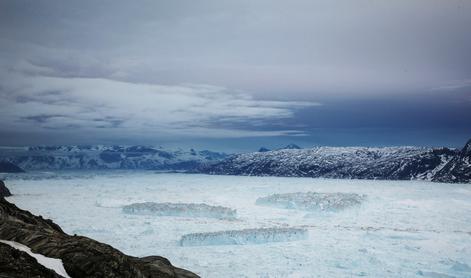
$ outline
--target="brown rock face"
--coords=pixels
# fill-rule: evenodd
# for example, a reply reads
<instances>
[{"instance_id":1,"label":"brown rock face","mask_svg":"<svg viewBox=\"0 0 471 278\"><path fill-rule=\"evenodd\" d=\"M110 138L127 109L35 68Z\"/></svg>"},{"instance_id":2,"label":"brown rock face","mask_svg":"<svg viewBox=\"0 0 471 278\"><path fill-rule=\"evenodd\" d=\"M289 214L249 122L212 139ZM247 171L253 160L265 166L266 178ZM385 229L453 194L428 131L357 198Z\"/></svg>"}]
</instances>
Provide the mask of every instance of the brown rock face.
<instances>
[{"instance_id":1,"label":"brown rock face","mask_svg":"<svg viewBox=\"0 0 471 278\"><path fill-rule=\"evenodd\" d=\"M60 227L51 221L22 210L0 197L0 239L15 241L27 246L34 252L42 254L49 257L62 259L66 271L72 277L94 277L121 278L180 277L189 278L198 277L197 275L188 271L174 267L167 259L156 256L141 258L128 256L110 246L82 236L71 236L64 233Z\"/></svg>"},{"instance_id":2,"label":"brown rock face","mask_svg":"<svg viewBox=\"0 0 471 278\"><path fill-rule=\"evenodd\" d=\"M0 242L0 278L22 278L26 277L45 278L58 278L63 277L58 275L53 271L45 267L37 262L36 259L27 254L26 252L20 251L6 244Z\"/></svg>"}]
</instances>

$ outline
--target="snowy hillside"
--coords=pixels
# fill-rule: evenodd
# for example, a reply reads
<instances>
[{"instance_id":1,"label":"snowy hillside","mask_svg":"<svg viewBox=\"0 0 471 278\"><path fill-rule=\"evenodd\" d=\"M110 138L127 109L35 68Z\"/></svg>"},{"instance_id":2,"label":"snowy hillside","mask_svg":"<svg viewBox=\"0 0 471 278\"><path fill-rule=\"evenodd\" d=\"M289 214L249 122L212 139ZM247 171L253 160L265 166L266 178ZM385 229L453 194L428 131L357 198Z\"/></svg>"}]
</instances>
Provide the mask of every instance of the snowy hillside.
<instances>
[{"instance_id":1,"label":"snowy hillside","mask_svg":"<svg viewBox=\"0 0 471 278\"><path fill-rule=\"evenodd\" d=\"M0 160L5 160L11 162L16 165L25 170L33 170L94 169L144 169L167 170L192 170L204 164L212 163L226 157L227 154L208 151L185 150L180 149L172 150L143 146L108 146L96 145L78 146L73 145L69 146L40 146L21 148L0 148Z\"/></svg>"},{"instance_id":2,"label":"snowy hillside","mask_svg":"<svg viewBox=\"0 0 471 278\"><path fill-rule=\"evenodd\" d=\"M471 145L469 141L465 148L461 151L445 148L392 147L378 148L356 147L318 147L310 149L287 149L272 151L248 153L231 156L223 161L205 168L204 172L212 174L245 175L267 176L310 177L369 179L407 180L413 179L449 182L471 182L471 166L470 161Z\"/></svg>"}]
</instances>

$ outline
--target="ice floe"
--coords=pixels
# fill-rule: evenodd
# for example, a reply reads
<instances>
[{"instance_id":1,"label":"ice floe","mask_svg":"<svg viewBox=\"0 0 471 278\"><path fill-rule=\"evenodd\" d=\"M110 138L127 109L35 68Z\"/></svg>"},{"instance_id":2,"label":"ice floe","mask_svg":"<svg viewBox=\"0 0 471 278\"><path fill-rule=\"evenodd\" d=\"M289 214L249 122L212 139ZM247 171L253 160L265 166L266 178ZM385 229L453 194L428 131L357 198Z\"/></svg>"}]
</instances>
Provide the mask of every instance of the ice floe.
<instances>
[{"instance_id":1,"label":"ice floe","mask_svg":"<svg viewBox=\"0 0 471 278\"><path fill-rule=\"evenodd\" d=\"M201 217L225 219L236 219L236 210L226 207L209 205L202 203L198 204L194 203L165 203L145 202L143 203L134 203L129 205L123 206L123 212L130 214L150 214L158 216L171 216L194 217Z\"/></svg>"},{"instance_id":2,"label":"ice floe","mask_svg":"<svg viewBox=\"0 0 471 278\"><path fill-rule=\"evenodd\" d=\"M179 242L180 246L191 246L214 245L236 245L257 244L261 244L273 242L282 242L304 240L308 238L308 232L306 229L298 228L257 228L253 229L233 230L215 232L197 233L187 234L182 236Z\"/></svg>"},{"instance_id":3,"label":"ice floe","mask_svg":"<svg viewBox=\"0 0 471 278\"><path fill-rule=\"evenodd\" d=\"M326 210L330 211L335 210L340 210L352 207L361 204L366 197L365 195L361 195L354 193L328 193L306 192L295 192L297 193L274 194L256 199L256 205L269 206L287 209L294 209L310 211Z\"/></svg>"}]
</instances>

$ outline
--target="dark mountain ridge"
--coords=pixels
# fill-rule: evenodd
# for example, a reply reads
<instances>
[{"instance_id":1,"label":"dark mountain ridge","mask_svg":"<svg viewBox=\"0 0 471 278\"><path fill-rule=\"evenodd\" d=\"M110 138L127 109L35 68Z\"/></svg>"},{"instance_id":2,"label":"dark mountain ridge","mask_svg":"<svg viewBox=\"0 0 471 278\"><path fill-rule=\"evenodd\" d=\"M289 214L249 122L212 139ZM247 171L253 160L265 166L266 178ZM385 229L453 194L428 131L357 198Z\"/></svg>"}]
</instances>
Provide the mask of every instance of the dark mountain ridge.
<instances>
[{"instance_id":1,"label":"dark mountain ridge","mask_svg":"<svg viewBox=\"0 0 471 278\"><path fill-rule=\"evenodd\" d=\"M355 179L411 180L426 180L440 182L464 183L471 182L471 139L461 151L456 149L444 148L396 147L371 148L367 147L317 147L309 149L284 149L272 151L238 154L231 156L220 162L205 167L200 170L207 174L270 176L301 177Z\"/></svg>"}]
</instances>

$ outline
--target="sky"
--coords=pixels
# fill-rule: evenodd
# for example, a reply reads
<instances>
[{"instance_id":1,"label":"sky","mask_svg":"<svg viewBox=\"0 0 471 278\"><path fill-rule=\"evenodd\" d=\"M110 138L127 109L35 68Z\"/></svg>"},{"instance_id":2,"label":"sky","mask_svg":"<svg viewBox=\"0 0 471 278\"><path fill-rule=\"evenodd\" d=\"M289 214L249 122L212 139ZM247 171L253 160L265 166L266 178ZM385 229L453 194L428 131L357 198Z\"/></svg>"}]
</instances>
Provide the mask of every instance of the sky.
<instances>
[{"instance_id":1,"label":"sky","mask_svg":"<svg viewBox=\"0 0 471 278\"><path fill-rule=\"evenodd\" d=\"M471 136L471 0L435 0L295 0L291 1L253 0L223 1L212 0L138 1L46 1L0 0L0 146L79 144L136 144L202 148L229 151L250 151L260 147L277 148L292 142L304 147L323 145L332 146L381 146L404 145L461 147Z\"/></svg>"}]
</instances>

